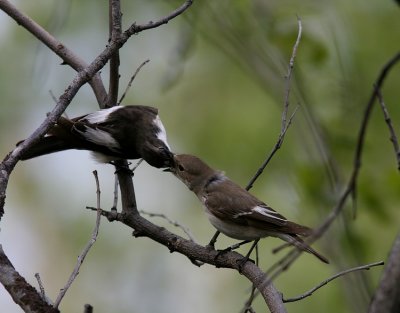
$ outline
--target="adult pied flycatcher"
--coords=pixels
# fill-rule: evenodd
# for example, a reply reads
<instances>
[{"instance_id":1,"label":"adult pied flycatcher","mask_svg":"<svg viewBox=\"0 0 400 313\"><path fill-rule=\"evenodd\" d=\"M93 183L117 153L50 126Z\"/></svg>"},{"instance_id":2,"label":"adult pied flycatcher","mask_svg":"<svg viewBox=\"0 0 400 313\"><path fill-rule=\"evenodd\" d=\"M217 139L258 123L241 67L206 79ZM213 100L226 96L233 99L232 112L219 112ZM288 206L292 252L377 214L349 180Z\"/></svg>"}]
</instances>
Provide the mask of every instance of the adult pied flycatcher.
<instances>
[{"instance_id":1,"label":"adult pied flycatcher","mask_svg":"<svg viewBox=\"0 0 400 313\"><path fill-rule=\"evenodd\" d=\"M100 162L108 162L119 159L135 159L142 158L151 165L158 168L171 166L173 155L167 142L165 129L160 119L156 108L145 106L115 106L111 108L104 109L82 116L71 119L61 117L58 121L40 141L22 155L22 160L28 159L43 155L70 149L88 150L93 152L94 158Z\"/></svg>"},{"instance_id":2,"label":"adult pied flycatcher","mask_svg":"<svg viewBox=\"0 0 400 313\"><path fill-rule=\"evenodd\" d=\"M195 193L204 206L207 215L212 225L221 232L230 237L241 240L257 240L264 237L270 236L277 237L301 249L314 255L323 262L329 263L327 259L314 250L302 240L300 236L308 236L313 231L309 228L287 220L287 219L225 176L223 172L214 170L201 160L195 156L184 154L179 155L175 155L173 165L169 170Z\"/></svg>"}]
</instances>

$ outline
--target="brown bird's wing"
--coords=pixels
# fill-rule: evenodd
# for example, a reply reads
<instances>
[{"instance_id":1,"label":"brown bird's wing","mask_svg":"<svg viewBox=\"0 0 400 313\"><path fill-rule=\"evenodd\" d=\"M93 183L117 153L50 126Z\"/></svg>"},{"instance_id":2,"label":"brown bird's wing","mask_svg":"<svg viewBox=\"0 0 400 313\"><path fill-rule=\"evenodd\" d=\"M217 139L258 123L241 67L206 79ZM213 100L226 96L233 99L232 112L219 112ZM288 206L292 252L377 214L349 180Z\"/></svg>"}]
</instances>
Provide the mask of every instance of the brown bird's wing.
<instances>
[{"instance_id":1,"label":"brown bird's wing","mask_svg":"<svg viewBox=\"0 0 400 313\"><path fill-rule=\"evenodd\" d=\"M219 183L224 184L224 188L213 188L212 185L207 188L205 198L205 205L212 209L212 213L219 218L223 220L229 220L237 224L252 226L261 229L268 229L272 231L277 231L289 234L295 234L303 236L311 235L312 229L289 221L283 216L239 186L228 179ZM226 189L235 192L224 192Z\"/></svg>"},{"instance_id":2,"label":"brown bird's wing","mask_svg":"<svg viewBox=\"0 0 400 313\"><path fill-rule=\"evenodd\" d=\"M218 182L219 186L215 188L216 186L212 184L206 188L205 199L205 205L210 209L214 215L223 220L230 220L235 223L247 225L253 221L258 221L261 223L266 223L280 227L288 224L286 218L256 198L247 191L228 179L222 182Z\"/></svg>"}]
</instances>

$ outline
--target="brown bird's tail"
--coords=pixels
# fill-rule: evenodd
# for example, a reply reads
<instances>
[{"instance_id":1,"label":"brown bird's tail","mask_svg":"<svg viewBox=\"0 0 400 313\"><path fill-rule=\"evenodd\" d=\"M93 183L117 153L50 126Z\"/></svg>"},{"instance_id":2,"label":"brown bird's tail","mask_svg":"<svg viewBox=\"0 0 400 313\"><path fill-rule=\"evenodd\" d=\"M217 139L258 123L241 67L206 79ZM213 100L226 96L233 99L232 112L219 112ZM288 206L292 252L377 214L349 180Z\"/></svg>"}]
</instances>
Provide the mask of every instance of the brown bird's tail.
<instances>
[{"instance_id":1,"label":"brown bird's tail","mask_svg":"<svg viewBox=\"0 0 400 313\"><path fill-rule=\"evenodd\" d=\"M312 254L324 263L329 264L329 263L328 259L323 256L313 249L300 238L299 236L291 234L280 234L279 237L280 238L285 241L301 250L309 253Z\"/></svg>"}]
</instances>

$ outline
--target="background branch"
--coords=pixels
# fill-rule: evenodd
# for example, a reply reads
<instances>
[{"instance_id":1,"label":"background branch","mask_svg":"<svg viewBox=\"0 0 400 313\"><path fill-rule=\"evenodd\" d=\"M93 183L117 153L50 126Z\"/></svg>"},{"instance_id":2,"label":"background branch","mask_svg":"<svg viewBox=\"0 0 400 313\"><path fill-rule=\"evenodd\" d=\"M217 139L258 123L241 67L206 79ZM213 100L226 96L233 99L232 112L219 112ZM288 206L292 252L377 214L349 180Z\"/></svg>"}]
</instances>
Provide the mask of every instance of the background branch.
<instances>
[{"instance_id":1,"label":"background branch","mask_svg":"<svg viewBox=\"0 0 400 313\"><path fill-rule=\"evenodd\" d=\"M382 261L378 262L377 262L345 270L336 274L322 282L305 293L301 295L295 297L284 299L283 300L284 303L293 302L298 301L310 296L316 291L326 285L330 282L342 276L356 271L367 270L368 270L373 267L382 265L385 263Z\"/></svg>"},{"instance_id":2,"label":"background branch","mask_svg":"<svg viewBox=\"0 0 400 313\"><path fill-rule=\"evenodd\" d=\"M65 64L67 64L78 72L88 67L88 64L61 42L55 38L43 28L29 17L25 15L7 0L0 0L0 9L2 10L33 35L63 60ZM105 107L107 99L107 93L103 84L99 73L95 73L89 83L93 90L100 107Z\"/></svg>"}]
</instances>

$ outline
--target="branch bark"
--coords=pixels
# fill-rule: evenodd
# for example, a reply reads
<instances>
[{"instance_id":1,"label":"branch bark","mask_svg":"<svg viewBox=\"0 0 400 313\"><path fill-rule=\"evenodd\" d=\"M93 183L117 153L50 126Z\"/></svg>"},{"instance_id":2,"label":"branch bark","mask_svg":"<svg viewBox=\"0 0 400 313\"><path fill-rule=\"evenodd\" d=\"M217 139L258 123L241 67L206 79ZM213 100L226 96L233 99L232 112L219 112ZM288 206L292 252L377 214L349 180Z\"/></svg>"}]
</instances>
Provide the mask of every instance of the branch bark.
<instances>
[{"instance_id":1,"label":"branch bark","mask_svg":"<svg viewBox=\"0 0 400 313\"><path fill-rule=\"evenodd\" d=\"M33 35L63 60L64 63L69 65L78 72L89 66L88 64L62 43L54 37L38 24L29 17L25 15L7 0L0 0L0 9L2 10ZM89 82L93 90L100 107L105 107L107 99L107 93L103 84L99 73L97 72Z\"/></svg>"},{"instance_id":2,"label":"branch bark","mask_svg":"<svg viewBox=\"0 0 400 313\"><path fill-rule=\"evenodd\" d=\"M400 232L396 238L393 245L385 268L379 285L373 297L372 301L368 310L368 313L378 313L382 312L389 313L395 313L400 312Z\"/></svg>"},{"instance_id":3,"label":"branch bark","mask_svg":"<svg viewBox=\"0 0 400 313\"><path fill-rule=\"evenodd\" d=\"M272 313L282 313L286 312L281 296L272 283L266 284L267 276L261 269L251 262L246 262L244 266L240 266L243 256L235 252L229 252L221 254L218 251L204 247L170 232L164 228L156 225L143 218L138 212L135 199L132 179L130 175L124 171L119 171L118 176L120 186L122 201L122 213L115 215L115 219L134 229L133 234L136 237L147 237L167 247L171 253L176 251L186 256L191 260L195 260L213 265L217 267L234 269L246 276L256 287L263 297L268 307ZM110 213L114 216L114 212Z\"/></svg>"},{"instance_id":4,"label":"branch bark","mask_svg":"<svg viewBox=\"0 0 400 313\"><path fill-rule=\"evenodd\" d=\"M27 313L55 313L60 311L54 308L44 300L34 287L27 283L25 279L17 272L12 264L4 252L1 244L0 247L0 281L16 303Z\"/></svg>"}]
</instances>

